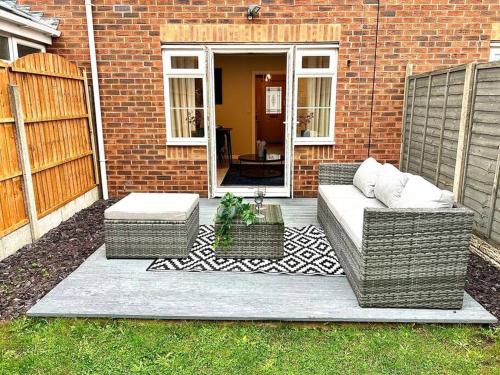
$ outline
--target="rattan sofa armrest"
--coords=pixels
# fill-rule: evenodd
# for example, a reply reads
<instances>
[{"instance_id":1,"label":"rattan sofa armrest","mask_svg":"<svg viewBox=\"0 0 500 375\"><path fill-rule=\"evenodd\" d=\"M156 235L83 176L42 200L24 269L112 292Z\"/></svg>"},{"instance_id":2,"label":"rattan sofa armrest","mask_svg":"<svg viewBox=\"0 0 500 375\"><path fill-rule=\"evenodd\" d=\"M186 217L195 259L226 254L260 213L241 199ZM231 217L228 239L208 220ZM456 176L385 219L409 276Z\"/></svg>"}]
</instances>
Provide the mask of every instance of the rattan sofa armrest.
<instances>
[{"instance_id":1,"label":"rattan sofa armrest","mask_svg":"<svg viewBox=\"0 0 500 375\"><path fill-rule=\"evenodd\" d=\"M452 208L442 209L406 209L384 208L365 208L363 223L363 252L373 253L383 246L397 247L401 250L405 249L410 253L414 254L419 249L423 251L437 251L451 247L468 249L473 223L473 211L460 205Z\"/></svg>"},{"instance_id":2,"label":"rattan sofa armrest","mask_svg":"<svg viewBox=\"0 0 500 375\"><path fill-rule=\"evenodd\" d=\"M319 165L319 185L349 185L353 183L353 178L360 164L361 163L323 163Z\"/></svg>"}]
</instances>

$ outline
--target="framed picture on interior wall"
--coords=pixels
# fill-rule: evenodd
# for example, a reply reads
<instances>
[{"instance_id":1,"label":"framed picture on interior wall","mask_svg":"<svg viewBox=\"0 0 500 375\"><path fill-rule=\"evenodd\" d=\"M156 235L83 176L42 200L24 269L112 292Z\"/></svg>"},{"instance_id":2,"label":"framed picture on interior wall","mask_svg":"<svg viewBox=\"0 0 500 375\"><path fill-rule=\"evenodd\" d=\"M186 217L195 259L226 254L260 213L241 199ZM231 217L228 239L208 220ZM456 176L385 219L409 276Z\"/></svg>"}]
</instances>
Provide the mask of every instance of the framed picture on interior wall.
<instances>
[{"instance_id":1,"label":"framed picture on interior wall","mask_svg":"<svg viewBox=\"0 0 500 375\"><path fill-rule=\"evenodd\" d=\"M222 104L223 100L222 95L222 68L215 68L214 71L214 82L215 100L215 104L218 105Z\"/></svg>"}]
</instances>

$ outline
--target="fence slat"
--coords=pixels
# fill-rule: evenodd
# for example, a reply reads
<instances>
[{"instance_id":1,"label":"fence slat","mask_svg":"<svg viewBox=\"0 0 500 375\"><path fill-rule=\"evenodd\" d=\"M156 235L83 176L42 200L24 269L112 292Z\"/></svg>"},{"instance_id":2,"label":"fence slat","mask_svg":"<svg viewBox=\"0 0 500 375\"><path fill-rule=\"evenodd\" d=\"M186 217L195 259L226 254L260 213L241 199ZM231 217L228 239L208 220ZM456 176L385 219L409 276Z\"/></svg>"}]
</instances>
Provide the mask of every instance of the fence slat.
<instances>
[{"instance_id":1,"label":"fence slat","mask_svg":"<svg viewBox=\"0 0 500 375\"><path fill-rule=\"evenodd\" d=\"M84 81L85 99L88 117L89 130L92 150L93 155L94 177L97 185L99 182L99 174L96 143L93 120L91 104L89 90L88 80L86 71L84 69L83 73L84 77Z\"/></svg>"},{"instance_id":2,"label":"fence slat","mask_svg":"<svg viewBox=\"0 0 500 375\"><path fill-rule=\"evenodd\" d=\"M416 90L417 83L417 79L415 78L412 80L414 81L413 90L411 109L410 118L410 122L408 140L408 149L406 159L405 173L406 171L407 173L409 165L410 155L412 136L413 125L414 113L414 109Z\"/></svg>"},{"instance_id":3,"label":"fence slat","mask_svg":"<svg viewBox=\"0 0 500 375\"><path fill-rule=\"evenodd\" d=\"M428 80L428 86L426 100L426 108L425 113L426 111L423 129L421 155L419 165L419 174L422 174L423 165L425 148L426 143L428 119L429 117L429 110L431 94L431 90L433 79L433 75L429 75Z\"/></svg>"},{"instance_id":4,"label":"fence slat","mask_svg":"<svg viewBox=\"0 0 500 375\"><path fill-rule=\"evenodd\" d=\"M492 186L490 200L490 209L488 214L487 235L490 238L493 227L494 216L497 197L500 177L500 147L499 145L494 179Z\"/></svg>"},{"instance_id":5,"label":"fence slat","mask_svg":"<svg viewBox=\"0 0 500 375\"><path fill-rule=\"evenodd\" d=\"M22 172L19 161L15 138L16 138L15 120L12 114L10 103L8 88L8 65L0 60L0 238L10 233L27 223L28 219L25 206L23 188L23 181ZM2 251L0 247L0 258Z\"/></svg>"},{"instance_id":6,"label":"fence slat","mask_svg":"<svg viewBox=\"0 0 500 375\"><path fill-rule=\"evenodd\" d=\"M450 74L449 70L446 74L445 90L443 102L442 113L442 118L440 131L439 144L437 160L436 165L436 172L434 182L437 187L439 181L439 177L441 169L441 162L443 147L443 140L446 121L447 103L449 90Z\"/></svg>"},{"instance_id":7,"label":"fence slat","mask_svg":"<svg viewBox=\"0 0 500 375\"><path fill-rule=\"evenodd\" d=\"M400 157L399 166L401 170L403 163L404 145L404 141L406 134L407 111L408 101L407 95L404 95L403 104L402 120L401 133L401 138ZM407 64L405 74L405 80L404 93L406 94L408 90L410 82L409 78L412 74L413 70L413 64Z\"/></svg>"}]
</instances>

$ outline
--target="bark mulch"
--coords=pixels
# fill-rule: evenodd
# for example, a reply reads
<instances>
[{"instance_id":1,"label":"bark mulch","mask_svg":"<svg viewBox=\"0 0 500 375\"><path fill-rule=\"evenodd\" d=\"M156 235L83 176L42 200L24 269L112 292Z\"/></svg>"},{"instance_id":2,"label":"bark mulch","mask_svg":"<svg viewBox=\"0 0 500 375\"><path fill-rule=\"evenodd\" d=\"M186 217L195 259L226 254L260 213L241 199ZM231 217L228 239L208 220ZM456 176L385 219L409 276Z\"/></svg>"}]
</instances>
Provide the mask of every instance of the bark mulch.
<instances>
[{"instance_id":1,"label":"bark mulch","mask_svg":"<svg viewBox=\"0 0 500 375\"><path fill-rule=\"evenodd\" d=\"M0 262L0 320L12 319L22 315L41 298L79 266L90 255L104 243L103 211L114 202L100 200L88 208L81 211L71 218L49 232L34 244L26 246L13 255ZM500 320L500 270L496 268L475 254L471 254L468 268L466 290L472 296Z\"/></svg>"},{"instance_id":2,"label":"bark mulch","mask_svg":"<svg viewBox=\"0 0 500 375\"><path fill-rule=\"evenodd\" d=\"M500 321L500 270L477 255L472 253L470 256L468 265L466 286L465 288L467 292Z\"/></svg>"},{"instance_id":3,"label":"bark mulch","mask_svg":"<svg viewBox=\"0 0 500 375\"><path fill-rule=\"evenodd\" d=\"M113 203L101 200L96 202L91 206L81 211L46 234L34 244L27 245L14 254L0 262L0 320L12 319L25 314L27 310L79 266L90 255L104 243L104 237L103 214L105 209Z\"/></svg>"}]
</instances>

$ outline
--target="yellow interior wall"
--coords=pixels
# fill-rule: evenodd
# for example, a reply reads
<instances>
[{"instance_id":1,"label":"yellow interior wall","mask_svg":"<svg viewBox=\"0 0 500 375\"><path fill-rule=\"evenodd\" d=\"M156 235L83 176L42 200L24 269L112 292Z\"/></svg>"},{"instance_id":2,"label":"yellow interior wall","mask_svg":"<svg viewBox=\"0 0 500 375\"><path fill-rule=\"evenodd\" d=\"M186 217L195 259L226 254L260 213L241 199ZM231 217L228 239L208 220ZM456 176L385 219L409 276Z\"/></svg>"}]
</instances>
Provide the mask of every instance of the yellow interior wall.
<instances>
[{"instance_id":1,"label":"yellow interior wall","mask_svg":"<svg viewBox=\"0 0 500 375\"><path fill-rule=\"evenodd\" d=\"M252 108L253 103L252 92L252 78L253 72L281 71L285 72L286 68L286 55L223 55L215 55L214 62L215 67L222 69L222 105L215 105L216 115L216 125L221 125L233 129L231 134L232 142L233 155L239 155L253 152L255 140L253 137Z\"/></svg>"}]
</instances>

